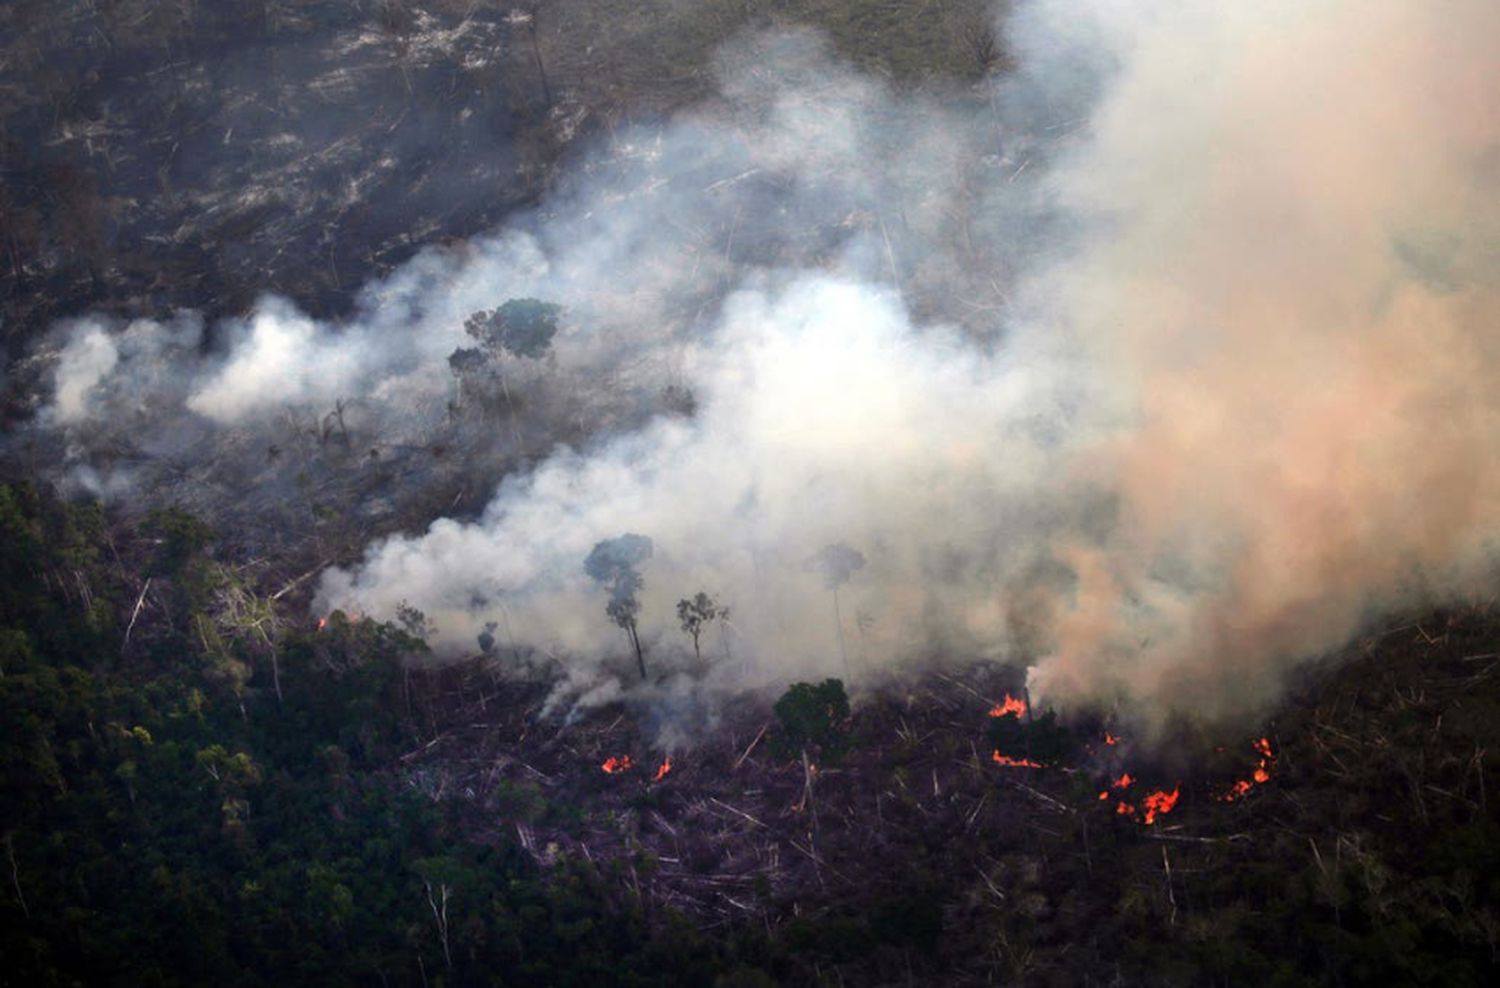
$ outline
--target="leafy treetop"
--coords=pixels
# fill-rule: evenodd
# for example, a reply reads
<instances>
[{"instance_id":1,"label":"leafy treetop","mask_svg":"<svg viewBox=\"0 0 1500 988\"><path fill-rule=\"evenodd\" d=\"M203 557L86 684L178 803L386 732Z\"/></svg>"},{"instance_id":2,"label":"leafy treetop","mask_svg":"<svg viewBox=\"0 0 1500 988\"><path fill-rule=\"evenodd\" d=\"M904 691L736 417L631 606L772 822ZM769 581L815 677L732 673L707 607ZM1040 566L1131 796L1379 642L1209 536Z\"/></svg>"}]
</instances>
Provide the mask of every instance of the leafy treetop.
<instances>
[{"instance_id":1,"label":"leafy treetop","mask_svg":"<svg viewBox=\"0 0 1500 988\"><path fill-rule=\"evenodd\" d=\"M804 751L816 751L825 760L835 761L842 757L848 746L847 727L850 707L843 683L840 679L830 678L817 685L804 682L794 683L773 707L781 726L781 733L772 742L774 753L779 757L790 758Z\"/></svg>"},{"instance_id":2,"label":"leafy treetop","mask_svg":"<svg viewBox=\"0 0 1500 988\"><path fill-rule=\"evenodd\" d=\"M560 305L531 298L510 299L497 309L477 311L465 321L465 331L492 352L506 352L516 356L535 360L546 354L558 329L559 321L563 310Z\"/></svg>"},{"instance_id":3,"label":"leafy treetop","mask_svg":"<svg viewBox=\"0 0 1500 988\"><path fill-rule=\"evenodd\" d=\"M852 575L866 565L866 559L860 552L844 543L836 543L825 546L809 560L806 568L823 574L826 588L834 589L848 582Z\"/></svg>"}]
</instances>

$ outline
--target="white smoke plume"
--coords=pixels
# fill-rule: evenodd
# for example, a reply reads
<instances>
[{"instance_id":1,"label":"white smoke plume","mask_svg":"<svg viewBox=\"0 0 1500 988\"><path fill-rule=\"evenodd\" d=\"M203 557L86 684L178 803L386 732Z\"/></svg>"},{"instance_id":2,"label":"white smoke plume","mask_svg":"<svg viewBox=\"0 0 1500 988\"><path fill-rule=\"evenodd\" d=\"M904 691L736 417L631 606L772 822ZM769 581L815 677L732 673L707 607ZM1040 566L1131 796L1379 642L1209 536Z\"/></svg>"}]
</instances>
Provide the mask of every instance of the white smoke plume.
<instances>
[{"instance_id":1,"label":"white smoke plume","mask_svg":"<svg viewBox=\"0 0 1500 988\"><path fill-rule=\"evenodd\" d=\"M850 637L858 612L876 618L848 647L851 665L891 662L925 648L935 630L995 646L1003 601L999 581L1031 547L1039 485L1057 454L1034 436L1039 420L1056 417L1048 390L1060 369L1012 356L981 358L954 334L915 334L893 293L832 276L797 273L737 293L726 302L716 333L683 357L685 375L700 389L700 407L693 421L665 418L589 453L560 452L526 477L508 481L478 523L437 522L422 538L396 538L373 548L359 571L332 573L322 588L325 603L385 614L404 598L429 613L439 627L467 637L504 602L517 636L570 654L599 655L619 647L619 631L602 618L604 597L582 565L593 544L627 531L649 533L658 551L644 566L643 625L657 635L671 626L676 600L705 589L733 608L736 637L765 671L781 675L843 668L832 601L823 579L806 564L823 546L841 541L858 547L870 563L843 592Z\"/></svg>"},{"instance_id":2,"label":"white smoke plume","mask_svg":"<svg viewBox=\"0 0 1500 988\"><path fill-rule=\"evenodd\" d=\"M517 430L551 450L531 469L507 476L481 518L436 520L425 533L376 541L358 566L326 574L316 606L387 616L404 600L428 613L448 647L464 649L493 621L509 642L563 660L573 691L613 697L629 646L582 563L596 543L631 531L651 538L638 626L649 660L688 648L675 623L675 601L704 589L731 608L724 667L758 680L883 670L936 655L1026 659L1035 700L1231 715L1271 700L1292 664L1339 645L1381 609L1458 599L1490 579L1486 551L1500 521L1497 273L1500 269L1500 87L1492 67L1500 10L1491 0L1270 0L1255 4L1031 0L1006 21L1019 70L976 98L903 95L836 65L805 35L748 38L723 56L721 98L678 120L623 132L582 163L541 210L463 251L431 252L365 293L357 318L329 327L269 299L204 357L162 327L128 330L119 342L94 323L68 329L49 416L61 428L113 416L170 346L173 381L155 429L240 428L292 406L319 412L352 393L367 396L386 430L418 432L442 422L452 383L446 363L471 312L526 295L563 303L569 314ZM828 545L850 545L867 560L835 594L808 561ZM693 389L693 415L661 414L644 398L677 381ZM130 332L152 342L129 356Z\"/></svg>"}]
</instances>

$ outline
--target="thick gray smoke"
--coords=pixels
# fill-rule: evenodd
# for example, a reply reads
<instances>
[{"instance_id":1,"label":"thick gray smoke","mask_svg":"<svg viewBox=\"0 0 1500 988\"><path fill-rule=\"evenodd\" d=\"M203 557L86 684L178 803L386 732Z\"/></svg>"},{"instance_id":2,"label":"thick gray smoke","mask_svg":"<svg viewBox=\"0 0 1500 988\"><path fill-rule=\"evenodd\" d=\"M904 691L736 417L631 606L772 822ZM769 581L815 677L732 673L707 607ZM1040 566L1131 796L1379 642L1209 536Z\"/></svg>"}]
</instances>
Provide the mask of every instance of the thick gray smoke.
<instances>
[{"instance_id":1,"label":"thick gray smoke","mask_svg":"<svg viewBox=\"0 0 1500 988\"><path fill-rule=\"evenodd\" d=\"M548 360L509 368L528 400L496 418L487 442L553 447L533 468L508 476L478 520L437 519L424 534L378 540L358 566L326 574L316 604L387 616L404 600L425 611L455 650L500 620L510 641L563 661L575 692L614 696L625 645L582 563L596 544L628 532L650 537L637 628L648 655L690 648L674 621L676 601L705 590L733 611L722 674L752 681L888 668L937 654L1029 660L1035 698L1057 703L1141 701L1141 708L1231 714L1272 698L1290 664L1342 643L1379 609L1452 598L1476 588L1500 512L1497 272L1500 268L1500 89L1492 68L1500 11L1490 0L1273 0L1252 4L1032 0L1006 24L1021 69L988 92L961 99L901 95L833 64L815 40L797 34L747 39L722 58L722 99L668 124L614 134L537 213L462 251L432 252L366 292L357 320L324 326L271 299L230 332L227 351L199 359L195 322L112 330L87 320L65 329L47 422L74 437L135 414L152 434L249 429L292 408L317 415L354 394L382 436L432 433L453 413L448 354L466 344L465 317L519 296L559 302L567 313ZM866 560L834 588L807 560L842 545ZM692 415L670 414L645 400L671 384L691 391Z\"/></svg>"}]
</instances>

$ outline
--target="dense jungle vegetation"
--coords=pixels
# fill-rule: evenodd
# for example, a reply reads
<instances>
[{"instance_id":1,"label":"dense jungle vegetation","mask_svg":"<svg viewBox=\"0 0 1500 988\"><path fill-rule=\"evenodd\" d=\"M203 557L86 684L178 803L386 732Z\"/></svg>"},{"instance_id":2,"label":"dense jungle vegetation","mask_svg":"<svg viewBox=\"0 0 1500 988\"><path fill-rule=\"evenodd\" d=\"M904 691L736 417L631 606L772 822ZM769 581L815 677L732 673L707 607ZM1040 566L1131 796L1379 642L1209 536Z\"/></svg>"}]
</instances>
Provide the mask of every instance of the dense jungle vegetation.
<instances>
[{"instance_id":1,"label":"dense jungle vegetation","mask_svg":"<svg viewBox=\"0 0 1500 988\"><path fill-rule=\"evenodd\" d=\"M916 736L952 716L886 697L865 697L847 718L837 682L790 691L778 708L777 749L745 785L773 785L809 746L839 770L818 805L837 805L840 786L895 794L854 846L825 845L827 873L870 867L868 879L829 882L784 911L768 890L740 923L706 922L650 892L651 851L611 857L528 851L508 824L528 820L566 834L606 815L618 829L674 805L650 792L592 806L587 785L507 789L483 810L502 826L476 830L468 801L429 787L409 756L456 725L443 673L422 671L423 642L407 627L336 616L323 631L268 620L276 603L241 582L205 526L183 511L160 510L139 526L118 523L96 504L61 502L26 483L0 486L0 764L5 984L760 984L787 983L1486 984L1500 946L1500 822L1489 805L1497 727L1495 616L1485 609L1439 616L1370 639L1365 657L1315 680L1274 722L1275 776L1242 803L1211 800L1213 755L1188 772L1170 830L1092 815L1090 781L1064 769L1029 772L1023 784L990 765L965 786L964 805L924 794L928 769L965 744L987 744L982 723L947 737ZM1002 823L968 831L981 800L1000 808ZM1038 719L1037 749L1058 743L1056 726ZM144 619L136 606L145 586L163 606ZM1207 753L1210 738L1183 735Z\"/></svg>"}]
</instances>

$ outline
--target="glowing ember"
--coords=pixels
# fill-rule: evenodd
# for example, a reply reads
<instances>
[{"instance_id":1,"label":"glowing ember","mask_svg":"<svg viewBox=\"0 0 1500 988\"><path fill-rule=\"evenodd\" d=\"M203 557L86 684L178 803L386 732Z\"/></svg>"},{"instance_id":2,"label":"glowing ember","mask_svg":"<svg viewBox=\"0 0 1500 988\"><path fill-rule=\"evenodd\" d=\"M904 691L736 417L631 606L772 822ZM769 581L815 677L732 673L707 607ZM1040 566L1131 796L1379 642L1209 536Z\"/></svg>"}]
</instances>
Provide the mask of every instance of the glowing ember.
<instances>
[{"instance_id":1,"label":"glowing ember","mask_svg":"<svg viewBox=\"0 0 1500 988\"><path fill-rule=\"evenodd\" d=\"M633 760L627 755L608 758L601 766L603 771L607 774L615 774L627 771L633 767Z\"/></svg>"},{"instance_id":2,"label":"glowing ember","mask_svg":"<svg viewBox=\"0 0 1500 988\"><path fill-rule=\"evenodd\" d=\"M656 773L653 780L655 782L661 781L672 769L672 764L670 756L666 756L661 764Z\"/></svg>"},{"instance_id":3,"label":"glowing ember","mask_svg":"<svg viewBox=\"0 0 1500 988\"><path fill-rule=\"evenodd\" d=\"M1250 779L1237 781L1219 800L1225 802L1233 802L1246 796L1252 789L1254 785L1267 783L1270 778L1270 771L1276 760L1268 738L1263 737L1252 742L1252 746L1260 756L1259 762Z\"/></svg>"},{"instance_id":4,"label":"glowing ember","mask_svg":"<svg viewBox=\"0 0 1500 988\"><path fill-rule=\"evenodd\" d=\"M1133 805L1123 802L1117 804L1116 815L1126 816L1133 815L1135 811Z\"/></svg>"},{"instance_id":5,"label":"glowing ember","mask_svg":"<svg viewBox=\"0 0 1500 988\"><path fill-rule=\"evenodd\" d=\"M1098 795L1098 801L1107 801L1110 797L1109 792L1107 791L1101 791Z\"/></svg>"},{"instance_id":6,"label":"glowing ember","mask_svg":"<svg viewBox=\"0 0 1500 988\"><path fill-rule=\"evenodd\" d=\"M1179 800L1180 794L1180 784L1169 793L1164 790L1158 790L1147 795L1144 801L1145 813L1143 822L1147 825L1153 825L1158 815L1164 815L1171 812Z\"/></svg>"},{"instance_id":7,"label":"glowing ember","mask_svg":"<svg viewBox=\"0 0 1500 988\"><path fill-rule=\"evenodd\" d=\"M1041 768L1040 763L1027 759L1017 759L1004 755L1000 751L996 750L992 753L992 761L1001 766L1015 767Z\"/></svg>"},{"instance_id":8,"label":"glowing ember","mask_svg":"<svg viewBox=\"0 0 1500 988\"><path fill-rule=\"evenodd\" d=\"M1127 773L1122 774L1118 779L1114 780L1111 784L1112 788L1119 789L1127 788L1133 784L1135 780Z\"/></svg>"},{"instance_id":9,"label":"glowing ember","mask_svg":"<svg viewBox=\"0 0 1500 988\"><path fill-rule=\"evenodd\" d=\"M1024 699L1014 698L1007 693L1003 702L992 707L988 716L997 718L1007 716L1014 716L1019 717L1027 713L1027 706Z\"/></svg>"},{"instance_id":10,"label":"glowing ember","mask_svg":"<svg viewBox=\"0 0 1500 988\"><path fill-rule=\"evenodd\" d=\"M325 631L329 624L333 614L340 613L336 610L330 614L319 618L315 629L319 632ZM364 616L357 612L352 611L344 613L345 619L351 624L356 624L362 620Z\"/></svg>"},{"instance_id":11,"label":"glowing ember","mask_svg":"<svg viewBox=\"0 0 1500 988\"><path fill-rule=\"evenodd\" d=\"M1119 743L1119 738L1116 736L1106 731L1104 735L1104 743L1109 746L1113 746Z\"/></svg>"}]
</instances>

